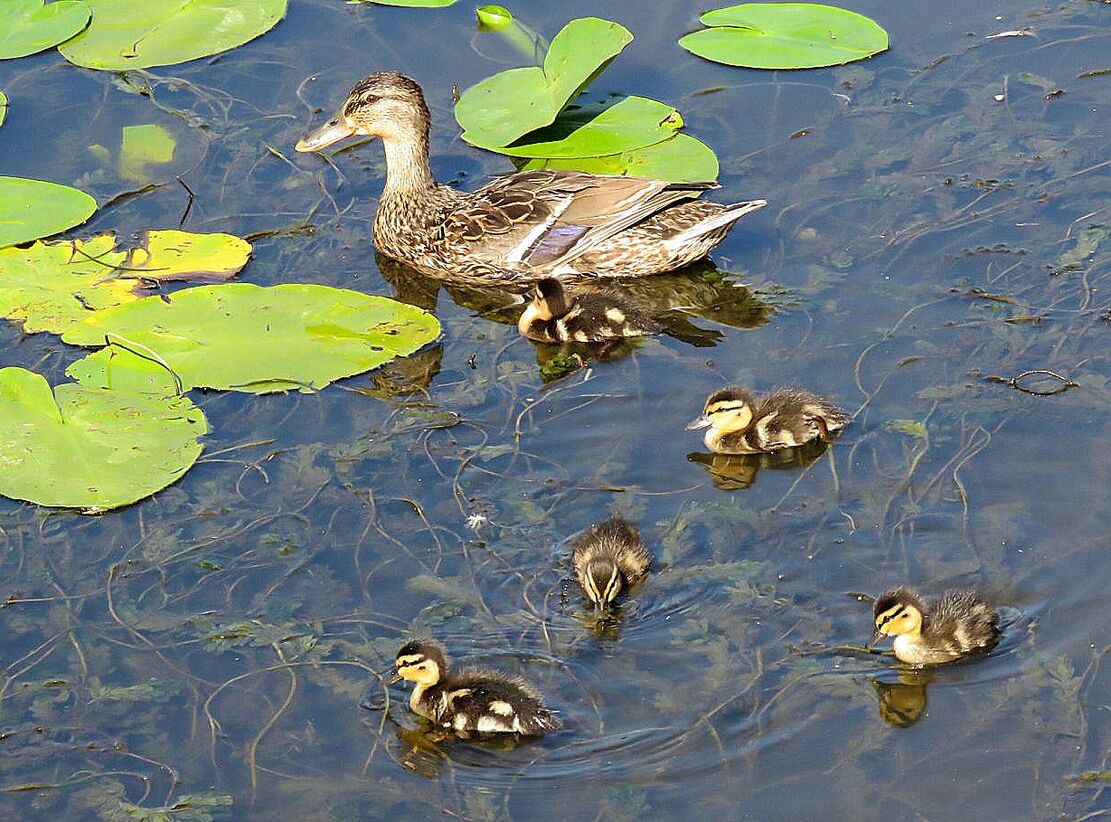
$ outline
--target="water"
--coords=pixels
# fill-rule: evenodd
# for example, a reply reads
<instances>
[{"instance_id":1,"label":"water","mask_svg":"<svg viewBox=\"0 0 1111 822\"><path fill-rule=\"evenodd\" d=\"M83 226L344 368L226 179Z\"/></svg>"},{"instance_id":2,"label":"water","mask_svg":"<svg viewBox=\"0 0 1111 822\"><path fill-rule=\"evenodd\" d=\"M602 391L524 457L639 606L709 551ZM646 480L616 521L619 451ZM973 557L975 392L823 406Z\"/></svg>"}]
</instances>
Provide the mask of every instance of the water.
<instances>
[{"instance_id":1,"label":"water","mask_svg":"<svg viewBox=\"0 0 1111 822\"><path fill-rule=\"evenodd\" d=\"M0 65L12 109L1 136L3 172L80 184L103 201L135 188L87 147L117 150L121 125L158 122L180 141L165 186L101 209L90 231L177 227L194 192L185 228L257 234L249 282L316 282L392 295L437 311L445 338L421 354L307 397L196 393L213 427L202 462L177 486L125 511L92 518L0 501L0 811L8 818L115 819L181 803L175 818L340 820L439 815L462 819L669 818L698 813L750 818L954 819L1080 819L1108 813L1107 772L1109 682L1104 669L1109 483L1107 76L1078 76L1106 67L1107 6L1094 2L849 4L886 25L895 47L883 57L833 70L770 74L718 67L686 55L673 42L698 21L688 4L612 2L603 13L630 26L637 38L595 84L596 91L644 94L673 103L722 160L720 199L769 198L770 208L745 220L714 255L715 268L628 285L630 298L661 312L670 332L575 371L518 337L508 295L432 284L373 254L368 231L384 169L380 147L370 143L337 154L334 166L292 152L292 143L366 71L399 68L424 84L433 110L435 173L471 186L508 165L457 140L450 115L452 83L465 86L515 61L496 36L474 36L469 5L429 12L301 1L270 35L220 58L119 78L75 69L48 54ZM386 695L377 679L407 635L431 632L460 660L527 674L568 721L563 732L519 747L434 743L419 733L399 688ZM880 658L834 650L869 637L870 609L851 592L875 593L901 582L931 593L970 584L1007 608L1007 639L990 657L915 676ZM722 381L807 384L857 414L837 444L783 460L712 460L682 427ZM634 601L608 624L589 619L568 576L567 537L617 509L639 522L658 562ZM58 382L77 351L0 325L6 365L34 367ZM585 1L513 8L550 37L566 19L603 11ZM991 380L1051 368L1080 386L1042 398ZM985 39L1029 26L1032 36Z\"/></svg>"}]
</instances>

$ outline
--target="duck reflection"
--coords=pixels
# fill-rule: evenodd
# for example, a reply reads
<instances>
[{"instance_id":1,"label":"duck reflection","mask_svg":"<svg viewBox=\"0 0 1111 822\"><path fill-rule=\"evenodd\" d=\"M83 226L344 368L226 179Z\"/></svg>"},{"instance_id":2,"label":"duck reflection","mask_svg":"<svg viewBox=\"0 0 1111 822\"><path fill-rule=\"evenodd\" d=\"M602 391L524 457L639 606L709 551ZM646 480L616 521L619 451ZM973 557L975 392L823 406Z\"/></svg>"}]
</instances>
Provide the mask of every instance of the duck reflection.
<instances>
[{"instance_id":1,"label":"duck reflection","mask_svg":"<svg viewBox=\"0 0 1111 822\"><path fill-rule=\"evenodd\" d=\"M723 490L747 489L755 483L757 475L761 469L776 470L805 468L814 462L826 451L828 444L819 440L801 446L768 453L758 454L731 455L696 452L687 455L688 461L703 465L709 473L714 486Z\"/></svg>"},{"instance_id":2,"label":"duck reflection","mask_svg":"<svg viewBox=\"0 0 1111 822\"><path fill-rule=\"evenodd\" d=\"M753 328L766 324L776 309L752 291L734 282L709 261L701 261L677 272L624 281L577 280L563 284L569 295L582 299L606 299L629 316L635 316L653 329L650 333L661 333L695 346L712 348L725 336L719 330L699 327L690 318L699 318L735 328ZM378 253L376 259L379 270L394 289L394 299L434 312L441 289L459 306L493 322L517 325L523 311L521 294L533 287L522 283L515 292L509 287L475 287L430 277L403 263ZM565 354L569 360L574 352L588 361L598 358L591 347ZM618 345L607 348L611 358L619 351L628 354L632 349Z\"/></svg>"},{"instance_id":3,"label":"duck reflection","mask_svg":"<svg viewBox=\"0 0 1111 822\"><path fill-rule=\"evenodd\" d=\"M934 679L934 672L929 669L914 670L906 669L895 672L896 681L885 681L885 677L891 677L890 673L872 678L872 684L877 694L879 714L882 719L893 726L904 728L914 725L924 714L927 708L927 685Z\"/></svg>"}]
</instances>

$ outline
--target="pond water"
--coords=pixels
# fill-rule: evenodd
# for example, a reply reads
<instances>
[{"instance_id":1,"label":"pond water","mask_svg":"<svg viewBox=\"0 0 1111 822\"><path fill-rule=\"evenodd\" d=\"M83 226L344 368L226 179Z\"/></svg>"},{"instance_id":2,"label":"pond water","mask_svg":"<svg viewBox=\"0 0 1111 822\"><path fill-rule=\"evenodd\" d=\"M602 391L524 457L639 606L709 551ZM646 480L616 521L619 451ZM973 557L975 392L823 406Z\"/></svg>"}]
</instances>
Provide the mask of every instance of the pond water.
<instances>
[{"instance_id":1,"label":"pond water","mask_svg":"<svg viewBox=\"0 0 1111 822\"><path fill-rule=\"evenodd\" d=\"M256 256L240 277L254 283L315 282L389 295L436 311L444 339L421 353L315 394L262 396L193 392L213 427L199 465L174 487L123 511L93 518L0 500L0 813L5 819L150 819L176 805L169 818L340 820L440 816L473 820L679 818L697 812L755 819L1087 819L1111 813L1106 615L1111 498L1108 92L1109 5L1092 1L844 3L884 24L894 49L872 60L830 70L769 73L715 66L677 48L704 8L687 2L517 3L512 10L549 38L570 18L598 13L627 25L637 38L593 86L595 91L644 94L673 104L722 161L720 201L767 197L770 207L743 220L705 266L625 286L628 296L661 315L670 334L611 352L582 369L518 337L512 294L441 286L373 253L369 228L385 169L380 145L364 142L325 160L291 150L365 72L396 68L423 83L433 112L434 171L468 188L511 166L460 141L451 113L453 83L463 88L519 60L496 35L474 33L472 4L431 11L301 0L268 36L213 59L123 77L68 67L54 52L0 64L0 85L14 106L0 138L2 173L80 185L106 204L84 231L184 227L252 236ZM421 735L400 687L385 691L378 677L408 635L431 633L459 660L527 675L567 721L564 731L518 747L437 742ZM884 658L836 650L870 636L870 607L859 598L903 582L929 594L967 584L1006 608L1006 640L991 656L916 676ZM712 459L683 427L715 387L738 380L760 389L795 382L826 394L856 416L831 447L776 460ZM605 625L589 619L568 576L567 537L618 510L639 523L657 562L634 601ZM162 124L179 141L174 159L141 195L113 161L123 125ZM78 351L0 324L4 360L60 379ZM1005 383L1028 369L1052 369L1079 386L1040 397Z\"/></svg>"}]
</instances>

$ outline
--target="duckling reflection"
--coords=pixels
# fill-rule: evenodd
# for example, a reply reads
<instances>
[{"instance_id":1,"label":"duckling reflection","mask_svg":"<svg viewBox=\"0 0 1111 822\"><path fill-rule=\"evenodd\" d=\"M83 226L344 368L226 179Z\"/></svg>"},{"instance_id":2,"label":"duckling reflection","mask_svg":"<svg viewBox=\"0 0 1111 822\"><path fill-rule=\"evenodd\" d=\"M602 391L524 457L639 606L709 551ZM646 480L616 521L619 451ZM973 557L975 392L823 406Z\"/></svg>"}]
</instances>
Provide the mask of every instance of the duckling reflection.
<instances>
[{"instance_id":1,"label":"duckling reflection","mask_svg":"<svg viewBox=\"0 0 1111 822\"><path fill-rule=\"evenodd\" d=\"M751 488L761 470L787 470L804 468L812 464L827 450L828 444L819 440L798 447L770 453L734 455L716 453L694 452L687 455L688 461L703 465L707 470L715 487L724 490L737 490Z\"/></svg>"},{"instance_id":2,"label":"duckling reflection","mask_svg":"<svg viewBox=\"0 0 1111 822\"><path fill-rule=\"evenodd\" d=\"M460 736L450 731L432 728L409 728L394 724L394 735L400 747L395 758L402 767L424 778L438 780L442 778L449 763L480 765L481 761L474 761L477 753L480 760L482 751L499 754L519 748L532 742L533 738L515 735L495 734L468 739L466 745L452 745L460 741Z\"/></svg>"},{"instance_id":3,"label":"duckling reflection","mask_svg":"<svg viewBox=\"0 0 1111 822\"><path fill-rule=\"evenodd\" d=\"M885 721L894 726L904 728L914 725L924 714L927 708L927 685L934 679L934 673L931 669L899 670L897 681L891 682L886 681L880 676L874 677L871 681L877 695L879 715Z\"/></svg>"}]
</instances>

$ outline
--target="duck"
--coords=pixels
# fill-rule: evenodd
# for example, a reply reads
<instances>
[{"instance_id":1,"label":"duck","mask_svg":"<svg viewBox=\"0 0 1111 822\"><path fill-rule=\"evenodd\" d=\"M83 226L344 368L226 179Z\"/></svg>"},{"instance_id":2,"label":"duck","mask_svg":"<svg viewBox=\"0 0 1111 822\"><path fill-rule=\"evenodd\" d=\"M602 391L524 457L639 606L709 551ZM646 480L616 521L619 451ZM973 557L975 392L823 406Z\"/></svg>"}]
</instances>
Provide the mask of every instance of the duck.
<instances>
[{"instance_id":1,"label":"duck","mask_svg":"<svg viewBox=\"0 0 1111 822\"><path fill-rule=\"evenodd\" d=\"M743 386L731 385L715 391L706 400L702 415L687 424L687 430L707 429L703 440L710 452L721 454L748 454L767 453L800 446L816 440L828 442L831 434L844 428L851 420L850 416L822 397L809 391L792 387L779 387L758 397Z\"/></svg>"},{"instance_id":2,"label":"duck","mask_svg":"<svg viewBox=\"0 0 1111 822\"><path fill-rule=\"evenodd\" d=\"M371 73L355 85L332 118L303 137L294 147L300 152L317 152L351 137L362 136L382 139L387 163L386 180L374 219L374 243L380 251L434 276L477 284L528 283L547 277L637 277L677 269L708 255L740 219L768 205L762 198L725 205L697 198L720 185L710 181L677 183L645 178L550 169L524 171L500 176L472 193L435 182L429 164L430 114L419 83L395 71Z\"/></svg>"},{"instance_id":3,"label":"duck","mask_svg":"<svg viewBox=\"0 0 1111 822\"><path fill-rule=\"evenodd\" d=\"M556 713L545 706L541 696L535 689L521 679L495 671L483 669L465 669L452 674L443 647L432 639L418 638L408 642L396 653L395 664L396 675L390 683L403 679L416 683L409 702L412 711L434 723L437 727L450 730L460 735L516 733L525 736L539 736L559 729L563 725Z\"/></svg>"},{"instance_id":4,"label":"duck","mask_svg":"<svg viewBox=\"0 0 1111 822\"><path fill-rule=\"evenodd\" d=\"M615 298L602 294L590 294L572 295L556 278L544 278L534 286L531 301L519 318L518 329L528 339L545 343L598 343L622 338L651 335L661 332L661 327L646 315L623 304Z\"/></svg>"},{"instance_id":5,"label":"duck","mask_svg":"<svg viewBox=\"0 0 1111 822\"><path fill-rule=\"evenodd\" d=\"M900 661L917 666L943 664L990 651L1000 639L999 614L972 590L950 590L935 600L925 601L908 588L899 587L885 593L874 601L873 609L875 630L869 645L877 643L885 636L894 636L894 654Z\"/></svg>"},{"instance_id":6,"label":"duck","mask_svg":"<svg viewBox=\"0 0 1111 822\"><path fill-rule=\"evenodd\" d=\"M610 606L619 595L642 582L650 571L651 557L635 525L616 515L609 519L593 526L574 540L572 547L572 564L576 578L585 595L598 611Z\"/></svg>"}]
</instances>

